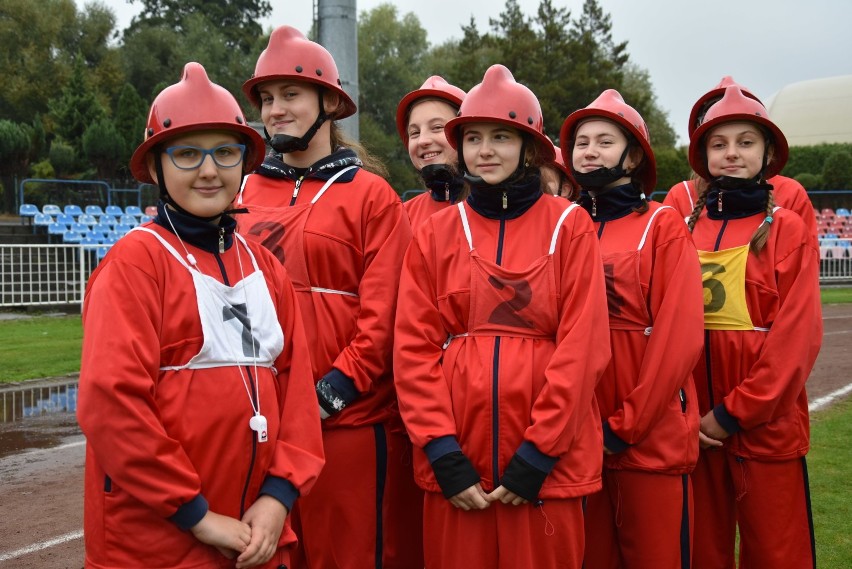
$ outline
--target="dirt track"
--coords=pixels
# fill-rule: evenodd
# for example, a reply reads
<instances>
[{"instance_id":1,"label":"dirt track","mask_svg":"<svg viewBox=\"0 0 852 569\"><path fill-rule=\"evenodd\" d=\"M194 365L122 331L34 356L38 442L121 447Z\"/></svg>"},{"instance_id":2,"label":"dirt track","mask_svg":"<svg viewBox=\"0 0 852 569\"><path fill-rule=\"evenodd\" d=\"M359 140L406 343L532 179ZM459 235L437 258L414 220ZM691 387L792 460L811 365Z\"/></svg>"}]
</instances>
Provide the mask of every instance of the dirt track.
<instances>
[{"instance_id":1,"label":"dirt track","mask_svg":"<svg viewBox=\"0 0 852 569\"><path fill-rule=\"evenodd\" d=\"M0 426L0 512L0 569L80 569L83 565L82 517L83 495L83 470L85 443L72 414L57 414L34 419L28 419ZM825 396L849 384L852 373L852 304L824 306L825 332L823 347L807 386L811 402ZM29 548L38 548L51 540L60 540L57 544L27 553L21 553Z\"/></svg>"}]
</instances>

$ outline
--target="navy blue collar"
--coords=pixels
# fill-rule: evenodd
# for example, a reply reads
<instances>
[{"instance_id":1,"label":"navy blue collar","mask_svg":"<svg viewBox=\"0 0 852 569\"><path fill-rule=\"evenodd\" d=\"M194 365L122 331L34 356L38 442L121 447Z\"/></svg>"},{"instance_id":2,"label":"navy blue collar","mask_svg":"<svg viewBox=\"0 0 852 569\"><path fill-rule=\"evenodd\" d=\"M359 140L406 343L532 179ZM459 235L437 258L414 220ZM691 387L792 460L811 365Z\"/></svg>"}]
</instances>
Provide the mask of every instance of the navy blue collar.
<instances>
[{"instance_id":1,"label":"navy blue collar","mask_svg":"<svg viewBox=\"0 0 852 569\"><path fill-rule=\"evenodd\" d=\"M173 233L177 232L180 239L210 253L219 253L219 243L220 229L224 229L224 243L226 251L233 245L233 236L237 223L235 219L226 214L222 215L217 225L192 216L181 213L171 208L165 211L166 206L161 200L157 206L158 213L153 222Z\"/></svg>"},{"instance_id":2,"label":"navy blue collar","mask_svg":"<svg viewBox=\"0 0 852 569\"><path fill-rule=\"evenodd\" d=\"M314 178L322 180L327 180L340 170L351 165L363 165L355 151L349 148L340 147L333 153L319 160L306 169L296 168L287 164L282 160L286 155L272 153L266 156L262 165L257 169L257 173L271 178L288 179L295 181L302 177L307 178ZM337 178L336 183L345 183L353 180L358 169L354 169Z\"/></svg>"},{"instance_id":3,"label":"navy blue collar","mask_svg":"<svg viewBox=\"0 0 852 569\"><path fill-rule=\"evenodd\" d=\"M705 206L708 217L715 220L732 219L740 219L765 212L768 198L768 193L773 187L767 183L760 183L754 180L746 180L738 187L733 187L728 178L725 185L729 187L723 187L714 180L708 190ZM721 201L721 212L719 205Z\"/></svg>"},{"instance_id":4,"label":"navy blue collar","mask_svg":"<svg viewBox=\"0 0 852 569\"><path fill-rule=\"evenodd\" d=\"M479 214L490 219L514 219L519 217L535 204L542 195L540 177L536 174L531 174L516 182L504 185L471 185L471 193L466 202ZM504 195L506 206L504 210Z\"/></svg>"},{"instance_id":5,"label":"navy blue collar","mask_svg":"<svg viewBox=\"0 0 852 569\"><path fill-rule=\"evenodd\" d=\"M594 199L587 189L581 191L578 204L586 210L595 222L603 222L610 221L624 217L643 205L642 192L631 183L604 190L595 191Z\"/></svg>"}]
</instances>

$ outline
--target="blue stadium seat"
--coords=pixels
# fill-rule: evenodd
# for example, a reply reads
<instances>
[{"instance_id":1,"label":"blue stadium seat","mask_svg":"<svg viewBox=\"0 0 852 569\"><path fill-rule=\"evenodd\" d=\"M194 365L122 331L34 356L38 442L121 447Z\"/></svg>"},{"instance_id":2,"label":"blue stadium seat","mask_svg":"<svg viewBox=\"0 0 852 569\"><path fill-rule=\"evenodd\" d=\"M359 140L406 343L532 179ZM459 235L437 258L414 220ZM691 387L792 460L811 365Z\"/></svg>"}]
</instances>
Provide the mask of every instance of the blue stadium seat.
<instances>
[{"instance_id":1,"label":"blue stadium seat","mask_svg":"<svg viewBox=\"0 0 852 569\"><path fill-rule=\"evenodd\" d=\"M117 222L116 218L112 215L105 214L98 218L98 223L101 225L105 225L114 226Z\"/></svg>"},{"instance_id":2,"label":"blue stadium seat","mask_svg":"<svg viewBox=\"0 0 852 569\"><path fill-rule=\"evenodd\" d=\"M104 212L100 205L87 205L85 209L85 213L91 215L95 216L99 216L104 214Z\"/></svg>"},{"instance_id":3,"label":"blue stadium seat","mask_svg":"<svg viewBox=\"0 0 852 569\"><path fill-rule=\"evenodd\" d=\"M56 216L63 213L61 209L58 205L52 204L45 204L42 208L42 213L44 213L52 216Z\"/></svg>"},{"instance_id":4,"label":"blue stadium seat","mask_svg":"<svg viewBox=\"0 0 852 569\"><path fill-rule=\"evenodd\" d=\"M82 235L74 230L69 230L63 233L63 242L69 244L78 244L82 239Z\"/></svg>"},{"instance_id":5,"label":"blue stadium seat","mask_svg":"<svg viewBox=\"0 0 852 569\"><path fill-rule=\"evenodd\" d=\"M121 237L132 229L132 226L131 226L127 224L123 224L119 223L114 228L114 232L119 234Z\"/></svg>"},{"instance_id":6,"label":"blue stadium seat","mask_svg":"<svg viewBox=\"0 0 852 569\"><path fill-rule=\"evenodd\" d=\"M77 217L77 223L85 224L89 226L93 226L97 224L97 218L92 214L85 213Z\"/></svg>"},{"instance_id":7,"label":"blue stadium seat","mask_svg":"<svg viewBox=\"0 0 852 569\"><path fill-rule=\"evenodd\" d=\"M101 246L101 241L84 235L79 243L83 246L88 249L96 249Z\"/></svg>"},{"instance_id":8,"label":"blue stadium seat","mask_svg":"<svg viewBox=\"0 0 852 569\"><path fill-rule=\"evenodd\" d=\"M114 205L108 205L105 209L105 213L112 216L116 217L120 217L124 213L120 206Z\"/></svg>"},{"instance_id":9,"label":"blue stadium seat","mask_svg":"<svg viewBox=\"0 0 852 569\"><path fill-rule=\"evenodd\" d=\"M47 226L48 235L63 235L69 229L65 224L54 222Z\"/></svg>"},{"instance_id":10,"label":"blue stadium seat","mask_svg":"<svg viewBox=\"0 0 852 569\"><path fill-rule=\"evenodd\" d=\"M140 219L140 224L145 223L154 219L152 216L143 214L141 218Z\"/></svg>"},{"instance_id":11,"label":"blue stadium seat","mask_svg":"<svg viewBox=\"0 0 852 569\"><path fill-rule=\"evenodd\" d=\"M102 260L107 254L109 250L109 246L102 246L97 249L96 254L98 261Z\"/></svg>"},{"instance_id":12,"label":"blue stadium seat","mask_svg":"<svg viewBox=\"0 0 852 569\"><path fill-rule=\"evenodd\" d=\"M81 235L89 231L89 225L77 222L71 224L70 227L71 230L81 234Z\"/></svg>"},{"instance_id":13,"label":"blue stadium seat","mask_svg":"<svg viewBox=\"0 0 852 569\"><path fill-rule=\"evenodd\" d=\"M90 231L82 234L83 240L90 240L95 242L98 244L102 244L105 238L105 234Z\"/></svg>"},{"instance_id":14,"label":"blue stadium seat","mask_svg":"<svg viewBox=\"0 0 852 569\"><path fill-rule=\"evenodd\" d=\"M102 234L106 235L112 231L113 225L108 224L104 223L99 223L96 225L92 226L92 231L96 231Z\"/></svg>"},{"instance_id":15,"label":"blue stadium seat","mask_svg":"<svg viewBox=\"0 0 852 569\"><path fill-rule=\"evenodd\" d=\"M76 222L75 216L65 213L61 213L56 216L56 221L66 225L70 225Z\"/></svg>"},{"instance_id":16,"label":"blue stadium seat","mask_svg":"<svg viewBox=\"0 0 852 569\"><path fill-rule=\"evenodd\" d=\"M39 227L46 227L50 225L55 222L54 218L51 215L43 213L37 213L33 219L33 225Z\"/></svg>"},{"instance_id":17,"label":"blue stadium seat","mask_svg":"<svg viewBox=\"0 0 852 569\"><path fill-rule=\"evenodd\" d=\"M64 206L63 212L68 215L71 215L76 217L83 214L83 210L79 205L73 204L68 204Z\"/></svg>"},{"instance_id":18,"label":"blue stadium seat","mask_svg":"<svg viewBox=\"0 0 852 569\"><path fill-rule=\"evenodd\" d=\"M34 218L39 212L37 205L27 203L23 203L19 208L19 216L23 218Z\"/></svg>"},{"instance_id":19,"label":"blue stadium seat","mask_svg":"<svg viewBox=\"0 0 852 569\"><path fill-rule=\"evenodd\" d=\"M114 231L111 232L106 234L104 238L103 243L109 245L116 243L122 235Z\"/></svg>"},{"instance_id":20,"label":"blue stadium seat","mask_svg":"<svg viewBox=\"0 0 852 569\"><path fill-rule=\"evenodd\" d=\"M134 216L140 217L144 214L139 206L130 205L125 208L125 214Z\"/></svg>"},{"instance_id":21,"label":"blue stadium seat","mask_svg":"<svg viewBox=\"0 0 852 569\"><path fill-rule=\"evenodd\" d=\"M850 211L846 208L838 208L836 211L836 216L849 217L850 215Z\"/></svg>"},{"instance_id":22,"label":"blue stadium seat","mask_svg":"<svg viewBox=\"0 0 852 569\"><path fill-rule=\"evenodd\" d=\"M121 225L126 225L132 228L139 224L139 220L135 216L127 214L123 214L119 219L118 224Z\"/></svg>"}]
</instances>

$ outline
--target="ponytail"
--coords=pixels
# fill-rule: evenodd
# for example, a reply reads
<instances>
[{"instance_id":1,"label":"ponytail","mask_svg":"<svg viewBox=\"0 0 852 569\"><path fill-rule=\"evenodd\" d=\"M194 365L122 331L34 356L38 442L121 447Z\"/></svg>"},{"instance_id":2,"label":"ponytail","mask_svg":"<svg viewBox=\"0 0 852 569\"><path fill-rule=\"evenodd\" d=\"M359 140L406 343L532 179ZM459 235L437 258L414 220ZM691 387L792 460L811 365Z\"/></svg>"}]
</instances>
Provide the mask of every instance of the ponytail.
<instances>
[{"instance_id":1,"label":"ponytail","mask_svg":"<svg viewBox=\"0 0 852 569\"><path fill-rule=\"evenodd\" d=\"M773 191L768 192L766 207L766 216L753 235L749 243L750 251L755 254L759 253L765 245L768 239L771 225L773 221L773 213L775 206Z\"/></svg>"}]
</instances>

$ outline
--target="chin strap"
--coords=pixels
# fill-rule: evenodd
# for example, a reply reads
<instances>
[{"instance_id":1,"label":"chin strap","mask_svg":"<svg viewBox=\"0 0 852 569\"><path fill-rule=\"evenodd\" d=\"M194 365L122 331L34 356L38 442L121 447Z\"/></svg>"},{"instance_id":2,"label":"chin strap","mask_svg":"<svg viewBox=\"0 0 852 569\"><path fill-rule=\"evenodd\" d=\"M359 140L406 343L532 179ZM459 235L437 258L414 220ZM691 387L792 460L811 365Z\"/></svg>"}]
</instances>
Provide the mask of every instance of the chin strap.
<instances>
[{"instance_id":1,"label":"chin strap","mask_svg":"<svg viewBox=\"0 0 852 569\"><path fill-rule=\"evenodd\" d=\"M283 134L277 134L271 137L264 126L264 134L271 147L278 153L283 154L307 150L312 139L324 122L330 118L324 109L323 98L324 88L318 89L319 110L317 118L309 129L300 137L296 137Z\"/></svg>"},{"instance_id":2,"label":"chin strap","mask_svg":"<svg viewBox=\"0 0 852 569\"><path fill-rule=\"evenodd\" d=\"M617 166L610 168L602 167L590 172L585 173L577 172L572 165L572 170L575 180L579 183L582 188L594 190L603 188L619 179L629 175L629 173L622 167L631 147L629 143L624 150Z\"/></svg>"}]
</instances>

